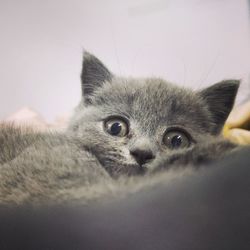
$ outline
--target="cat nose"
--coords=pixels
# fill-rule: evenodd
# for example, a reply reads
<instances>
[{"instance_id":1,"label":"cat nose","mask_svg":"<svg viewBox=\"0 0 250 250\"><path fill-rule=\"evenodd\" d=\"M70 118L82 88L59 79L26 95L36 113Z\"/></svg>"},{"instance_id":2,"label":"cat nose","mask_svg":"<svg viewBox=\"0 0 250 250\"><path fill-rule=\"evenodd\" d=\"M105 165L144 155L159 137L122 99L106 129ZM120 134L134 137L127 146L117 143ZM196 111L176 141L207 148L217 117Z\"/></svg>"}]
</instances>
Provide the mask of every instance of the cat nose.
<instances>
[{"instance_id":1,"label":"cat nose","mask_svg":"<svg viewBox=\"0 0 250 250\"><path fill-rule=\"evenodd\" d=\"M130 153L135 159L139 165L142 165L154 159L155 157L155 156L152 151L153 150L147 149L143 149L135 148L137 149L130 150Z\"/></svg>"}]
</instances>

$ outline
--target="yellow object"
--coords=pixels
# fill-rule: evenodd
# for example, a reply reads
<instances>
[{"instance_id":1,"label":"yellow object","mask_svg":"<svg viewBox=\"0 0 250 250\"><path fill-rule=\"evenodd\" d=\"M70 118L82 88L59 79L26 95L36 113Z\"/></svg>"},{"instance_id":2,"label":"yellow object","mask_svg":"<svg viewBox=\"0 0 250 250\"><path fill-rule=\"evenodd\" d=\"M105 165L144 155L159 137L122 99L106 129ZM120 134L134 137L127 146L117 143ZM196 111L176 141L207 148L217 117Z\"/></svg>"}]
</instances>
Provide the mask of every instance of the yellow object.
<instances>
[{"instance_id":1,"label":"yellow object","mask_svg":"<svg viewBox=\"0 0 250 250\"><path fill-rule=\"evenodd\" d=\"M227 137L228 136L230 127L226 124L225 124L222 132L224 137Z\"/></svg>"},{"instance_id":2,"label":"yellow object","mask_svg":"<svg viewBox=\"0 0 250 250\"><path fill-rule=\"evenodd\" d=\"M222 132L224 137L228 139L233 142L243 145L245 145L250 144L250 101L241 106L234 108L232 112L230 114L226 122Z\"/></svg>"}]
</instances>

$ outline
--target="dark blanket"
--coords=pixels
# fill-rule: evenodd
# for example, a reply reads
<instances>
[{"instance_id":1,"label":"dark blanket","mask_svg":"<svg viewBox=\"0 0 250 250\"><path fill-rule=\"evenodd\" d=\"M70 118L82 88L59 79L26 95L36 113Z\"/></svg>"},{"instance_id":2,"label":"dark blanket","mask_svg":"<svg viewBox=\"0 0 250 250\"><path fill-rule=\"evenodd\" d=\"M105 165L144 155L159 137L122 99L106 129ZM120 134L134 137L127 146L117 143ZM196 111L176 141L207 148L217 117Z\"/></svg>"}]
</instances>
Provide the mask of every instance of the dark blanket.
<instances>
[{"instance_id":1,"label":"dark blanket","mask_svg":"<svg viewBox=\"0 0 250 250\"><path fill-rule=\"evenodd\" d=\"M229 250L233 249L237 250L250 249L250 149L244 149L236 154L199 172L194 176L188 176L178 180L170 187L155 187L148 190L141 191L124 199L116 200L98 206L78 207L56 207L42 210L28 208L18 209L0 208L0 249L14 249L31 250L50 249L75 250L79 249L130 250L149 250L209 249L218 250L225 249Z\"/></svg>"}]
</instances>

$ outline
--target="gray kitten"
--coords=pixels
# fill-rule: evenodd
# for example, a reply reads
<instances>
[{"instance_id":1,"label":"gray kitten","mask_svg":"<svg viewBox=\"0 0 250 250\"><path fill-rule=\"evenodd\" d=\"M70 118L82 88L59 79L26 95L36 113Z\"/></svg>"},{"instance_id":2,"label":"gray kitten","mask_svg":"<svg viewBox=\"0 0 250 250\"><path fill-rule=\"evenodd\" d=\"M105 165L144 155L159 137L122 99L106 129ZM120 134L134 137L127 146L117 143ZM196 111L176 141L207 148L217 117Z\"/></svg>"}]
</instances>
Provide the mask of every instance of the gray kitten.
<instances>
[{"instance_id":1,"label":"gray kitten","mask_svg":"<svg viewBox=\"0 0 250 250\"><path fill-rule=\"evenodd\" d=\"M235 148L236 146L220 138L220 131L233 106L239 84L238 80L231 80L223 81L203 90L196 92L176 86L161 79L156 78L140 79L116 77L99 60L89 53L85 53L84 57L81 77L83 98L70 122L68 129L65 133L36 133L31 130L22 128L18 129L8 125L2 125L0 131L0 204L18 204L27 203L32 204L70 202L79 201L84 202L119 191L124 192L135 191L137 186L146 187L151 182L159 182L159 174L154 174L166 169L178 169L190 166L201 166L210 161L221 157Z\"/></svg>"}]
</instances>

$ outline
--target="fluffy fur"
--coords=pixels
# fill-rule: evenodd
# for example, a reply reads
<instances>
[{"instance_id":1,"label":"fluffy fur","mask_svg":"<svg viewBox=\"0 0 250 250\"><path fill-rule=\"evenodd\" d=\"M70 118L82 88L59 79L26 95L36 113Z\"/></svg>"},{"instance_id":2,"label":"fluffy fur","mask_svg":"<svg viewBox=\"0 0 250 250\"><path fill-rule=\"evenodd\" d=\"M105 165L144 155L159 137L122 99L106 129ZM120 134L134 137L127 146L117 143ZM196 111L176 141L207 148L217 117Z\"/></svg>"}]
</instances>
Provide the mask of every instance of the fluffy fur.
<instances>
[{"instance_id":1,"label":"fluffy fur","mask_svg":"<svg viewBox=\"0 0 250 250\"><path fill-rule=\"evenodd\" d=\"M231 80L223 81L203 90L197 92L176 86L162 79L154 78L140 79L116 77L95 56L85 52L81 79L83 98L70 122L68 130L64 133L53 133L37 134L30 130L17 128L10 126L2 125L0 131L0 204L18 204L27 203L31 204L71 202L75 201L86 202L98 197L112 194L133 192L139 188L146 187L154 183L164 182L171 176L161 172L167 169L183 169L188 167L199 167L212 160L222 157L237 146L220 138L220 131L227 117L233 106L239 84L238 80ZM165 131L173 127L187 131L192 138L192 144L186 148L173 150L166 147L162 142ZM112 136L105 131L104 126L105 120L110 117L122 117L128 121L130 133L123 137ZM150 162L142 165L137 162L131 153L134 148L142 150L150 150L155 157Z\"/></svg>"}]
</instances>

